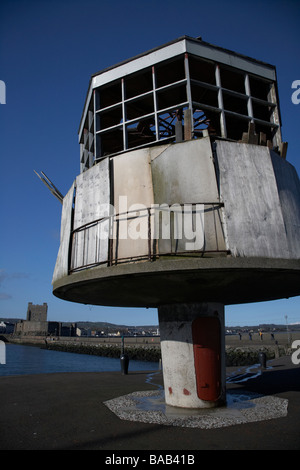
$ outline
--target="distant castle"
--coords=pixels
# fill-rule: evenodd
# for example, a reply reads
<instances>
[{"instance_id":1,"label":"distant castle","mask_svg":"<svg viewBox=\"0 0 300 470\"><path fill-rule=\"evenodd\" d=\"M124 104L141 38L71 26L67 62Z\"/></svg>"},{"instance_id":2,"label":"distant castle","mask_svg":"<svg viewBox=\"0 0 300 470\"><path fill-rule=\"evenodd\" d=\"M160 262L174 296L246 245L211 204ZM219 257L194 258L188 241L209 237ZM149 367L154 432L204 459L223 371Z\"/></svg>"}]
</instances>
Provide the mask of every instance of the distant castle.
<instances>
[{"instance_id":1,"label":"distant castle","mask_svg":"<svg viewBox=\"0 0 300 470\"><path fill-rule=\"evenodd\" d=\"M30 301L28 304L26 321L36 321L40 322L43 321L47 321L47 314L48 308L47 303L43 303L43 305L33 305Z\"/></svg>"},{"instance_id":2,"label":"distant castle","mask_svg":"<svg viewBox=\"0 0 300 470\"><path fill-rule=\"evenodd\" d=\"M71 326L65 327L59 322L47 321L47 317L48 307L47 303L43 303L43 305L35 305L30 302L28 304L26 320L22 320L15 324L14 334L22 336L46 336L50 335L61 336L76 336L77 324L71 324Z\"/></svg>"}]
</instances>

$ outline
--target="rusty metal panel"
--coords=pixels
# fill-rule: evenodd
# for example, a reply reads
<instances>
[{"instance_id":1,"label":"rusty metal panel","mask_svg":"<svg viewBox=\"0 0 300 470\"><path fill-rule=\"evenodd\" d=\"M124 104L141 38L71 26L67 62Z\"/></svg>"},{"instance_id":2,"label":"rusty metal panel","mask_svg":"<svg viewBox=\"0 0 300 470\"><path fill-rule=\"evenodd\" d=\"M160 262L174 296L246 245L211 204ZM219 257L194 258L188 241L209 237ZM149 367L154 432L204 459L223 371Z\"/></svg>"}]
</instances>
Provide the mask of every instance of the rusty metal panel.
<instances>
[{"instance_id":1,"label":"rusty metal panel","mask_svg":"<svg viewBox=\"0 0 300 470\"><path fill-rule=\"evenodd\" d=\"M197 394L200 399L208 401L216 401L219 399L221 392L221 329L219 319L214 317L200 317L193 321L192 326L193 345L197 390Z\"/></svg>"}]
</instances>

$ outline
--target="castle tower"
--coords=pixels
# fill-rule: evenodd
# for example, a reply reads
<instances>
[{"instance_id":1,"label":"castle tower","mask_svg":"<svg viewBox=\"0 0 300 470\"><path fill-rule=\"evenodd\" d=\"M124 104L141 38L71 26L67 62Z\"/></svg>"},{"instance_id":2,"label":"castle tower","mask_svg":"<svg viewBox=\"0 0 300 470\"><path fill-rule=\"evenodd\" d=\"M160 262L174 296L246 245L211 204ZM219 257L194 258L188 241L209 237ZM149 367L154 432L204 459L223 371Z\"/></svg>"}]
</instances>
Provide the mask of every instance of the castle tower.
<instances>
[{"instance_id":1,"label":"castle tower","mask_svg":"<svg viewBox=\"0 0 300 470\"><path fill-rule=\"evenodd\" d=\"M58 297L69 301L99 305L158 308L166 402L171 405L190 408L219 406L226 401L225 379L224 312L226 305L279 299L300 294L300 188L298 174L286 158L287 143L282 142L280 114L275 67L190 37L181 38L92 75L79 128L80 158L80 172L63 201L60 246L53 277L53 293Z\"/></svg>"},{"instance_id":2,"label":"castle tower","mask_svg":"<svg viewBox=\"0 0 300 470\"><path fill-rule=\"evenodd\" d=\"M26 320L29 321L46 322L47 320L47 315L48 307L47 303L43 303L43 305L35 305L31 303L33 302L29 302L28 304Z\"/></svg>"}]
</instances>

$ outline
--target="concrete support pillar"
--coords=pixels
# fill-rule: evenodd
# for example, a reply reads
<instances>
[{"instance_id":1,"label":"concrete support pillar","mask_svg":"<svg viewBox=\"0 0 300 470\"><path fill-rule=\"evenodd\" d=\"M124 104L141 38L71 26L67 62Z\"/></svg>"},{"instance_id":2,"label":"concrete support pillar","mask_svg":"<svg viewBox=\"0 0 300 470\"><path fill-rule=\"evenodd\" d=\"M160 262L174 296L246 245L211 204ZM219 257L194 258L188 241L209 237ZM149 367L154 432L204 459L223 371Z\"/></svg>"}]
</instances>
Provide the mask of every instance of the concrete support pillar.
<instances>
[{"instance_id":1,"label":"concrete support pillar","mask_svg":"<svg viewBox=\"0 0 300 470\"><path fill-rule=\"evenodd\" d=\"M220 406L225 404L226 398L225 351L224 305L217 303L203 303L199 304L183 304L165 305L158 308L164 385L166 404L186 408L207 408Z\"/></svg>"}]
</instances>

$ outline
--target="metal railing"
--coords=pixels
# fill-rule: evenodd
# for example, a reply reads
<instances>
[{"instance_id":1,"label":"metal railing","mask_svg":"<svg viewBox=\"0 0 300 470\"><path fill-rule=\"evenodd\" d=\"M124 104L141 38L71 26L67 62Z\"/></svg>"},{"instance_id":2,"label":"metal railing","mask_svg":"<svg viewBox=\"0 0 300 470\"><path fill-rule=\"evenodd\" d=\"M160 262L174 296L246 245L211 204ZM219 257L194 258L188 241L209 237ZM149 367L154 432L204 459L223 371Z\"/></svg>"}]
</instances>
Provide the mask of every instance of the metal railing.
<instances>
[{"instance_id":1,"label":"metal railing","mask_svg":"<svg viewBox=\"0 0 300 470\"><path fill-rule=\"evenodd\" d=\"M177 204L172 206L154 205L150 207L114 214L94 220L75 229L71 232L70 273L100 265L112 266L117 264L138 261L155 261L158 257L187 256L212 256L216 254L225 255L229 253L226 245L221 210L224 204L220 202L208 202L204 203ZM187 213L191 218L189 222L194 238L203 236L203 245L193 247L194 241L184 235L181 217ZM207 242L206 226L209 219L210 229L210 241ZM197 213L198 215L198 233L195 229ZM181 209L189 207L184 214Z\"/></svg>"}]
</instances>

